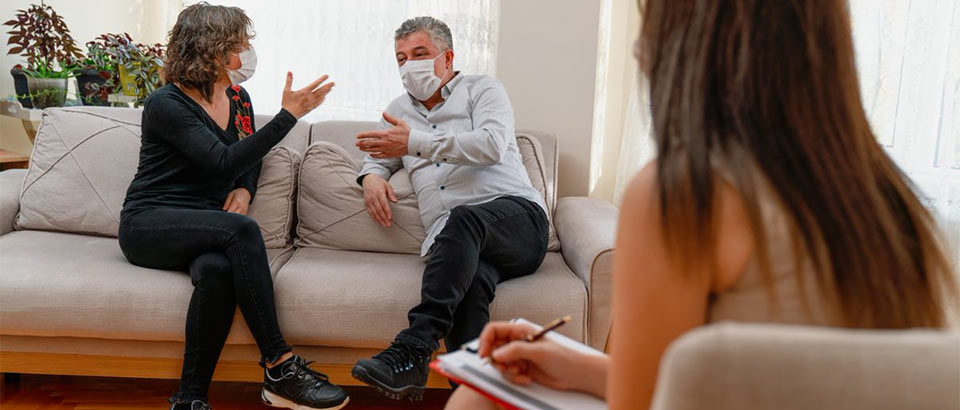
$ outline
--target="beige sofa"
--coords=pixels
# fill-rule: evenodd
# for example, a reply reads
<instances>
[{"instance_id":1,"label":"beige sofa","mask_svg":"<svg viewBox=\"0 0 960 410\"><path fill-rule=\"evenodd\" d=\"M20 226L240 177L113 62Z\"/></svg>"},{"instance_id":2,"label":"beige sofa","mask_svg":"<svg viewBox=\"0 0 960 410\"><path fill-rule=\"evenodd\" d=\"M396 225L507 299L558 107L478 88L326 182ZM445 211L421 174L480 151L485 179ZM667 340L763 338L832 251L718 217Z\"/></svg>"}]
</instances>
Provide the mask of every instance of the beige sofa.
<instances>
[{"instance_id":1,"label":"beige sofa","mask_svg":"<svg viewBox=\"0 0 960 410\"><path fill-rule=\"evenodd\" d=\"M140 110L78 107L46 110L37 136L29 170L10 170L0 173L0 372L178 378L186 311L192 288L188 274L147 269L128 264L118 247L116 232L124 193L137 168ZM348 372L354 362L386 346L407 323L406 311L418 302L423 260L416 254L423 234L408 176L400 171L391 181L402 198L395 211L395 225L388 229L375 226L364 211L353 168L329 161L334 156L345 157L358 168L362 154L352 146L357 132L374 127L375 123L351 122L301 123L265 158L259 186L249 213L261 224L274 277L279 320L289 343L338 383L353 384ZM553 135L518 130L518 142L531 180L545 196L555 229L552 250L537 273L500 284L491 311L493 320L522 316L541 323L568 314L574 319L562 332L603 350L610 327L611 266L617 209L605 201L586 198L555 198L557 147ZM260 380L257 348L238 312L215 378L222 380ZM446 386L445 380L431 375L428 386ZM261 126L270 118L257 116Z\"/></svg>"}]
</instances>

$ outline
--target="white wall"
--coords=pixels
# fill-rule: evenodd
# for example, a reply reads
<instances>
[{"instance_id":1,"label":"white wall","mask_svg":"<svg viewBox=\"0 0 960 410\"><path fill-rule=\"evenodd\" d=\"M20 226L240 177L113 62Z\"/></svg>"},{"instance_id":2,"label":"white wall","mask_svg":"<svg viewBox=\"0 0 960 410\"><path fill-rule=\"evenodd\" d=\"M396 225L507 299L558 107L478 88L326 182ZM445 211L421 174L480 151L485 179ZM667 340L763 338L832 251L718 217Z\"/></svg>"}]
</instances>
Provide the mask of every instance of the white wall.
<instances>
[{"instance_id":1,"label":"white wall","mask_svg":"<svg viewBox=\"0 0 960 410\"><path fill-rule=\"evenodd\" d=\"M553 133L557 136L560 150L558 196L587 195L590 166L599 24L601 2L594 0L503 0L501 4L497 67L497 76L506 87L515 111L518 128L536 129Z\"/></svg>"},{"instance_id":2,"label":"white wall","mask_svg":"<svg viewBox=\"0 0 960 410\"><path fill-rule=\"evenodd\" d=\"M85 52L84 44L102 33L118 33L127 32L137 41L147 43L165 42L166 27L169 10L177 10L179 1L174 0L98 0L94 2L70 0L46 0L45 4L52 6L64 19L73 37ZM28 155L32 147L19 120L7 117L0 117L0 148ZM12 76L8 73L14 65L25 62L18 55L6 55L9 26L2 26L0 32L0 43L3 47L0 56L0 98L4 99L15 94ZM0 4L0 21L6 21L14 18L17 9L27 9L31 3L39 3L39 0L3 0Z\"/></svg>"}]
</instances>

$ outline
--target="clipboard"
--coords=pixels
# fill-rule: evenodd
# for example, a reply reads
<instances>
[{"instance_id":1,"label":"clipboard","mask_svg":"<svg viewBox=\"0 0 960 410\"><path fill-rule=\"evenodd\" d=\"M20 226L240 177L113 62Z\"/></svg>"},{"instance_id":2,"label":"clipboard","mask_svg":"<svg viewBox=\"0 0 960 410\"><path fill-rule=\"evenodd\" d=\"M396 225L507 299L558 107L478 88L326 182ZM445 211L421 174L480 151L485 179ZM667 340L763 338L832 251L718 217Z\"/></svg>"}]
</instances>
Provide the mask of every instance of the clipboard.
<instances>
[{"instance_id":1,"label":"clipboard","mask_svg":"<svg viewBox=\"0 0 960 410\"><path fill-rule=\"evenodd\" d=\"M604 410L608 407L601 399L579 392L556 390L534 383L529 386L516 385L504 379L500 373L473 353L478 348L479 340L473 340L457 351L438 356L436 360L430 363L430 368L451 380L474 390L496 403L508 409L527 410L558 410L577 409ZM599 351L555 332L550 332L545 336L552 341L578 351L589 354L604 354ZM538 328L540 326L519 318L517 322L529 324Z\"/></svg>"}]
</instances>

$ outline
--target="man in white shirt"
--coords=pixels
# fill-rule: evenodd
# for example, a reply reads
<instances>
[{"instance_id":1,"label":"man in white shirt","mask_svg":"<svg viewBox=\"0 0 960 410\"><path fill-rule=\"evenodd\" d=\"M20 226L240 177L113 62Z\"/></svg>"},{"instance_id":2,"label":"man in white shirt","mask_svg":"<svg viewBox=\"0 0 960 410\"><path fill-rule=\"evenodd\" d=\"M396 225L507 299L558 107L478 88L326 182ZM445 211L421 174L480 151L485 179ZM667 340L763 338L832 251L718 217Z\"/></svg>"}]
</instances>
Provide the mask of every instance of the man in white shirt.
<instances>
[{"instance_id":1,"label":"man in white shirt","mask_svg":"<svg viewBox=\"0 0 960 410\"><path fill-rule=\"evenodd\" d=\"M409 311L409 327L399 333L390 348L355 365L352 375L393 398L421 399L426 381L430 357L443 338L449 351L478 336L489 319L489 304L493 299L497 283L533 273L542 263L547 247L549 228L543 197L531 186L516 143L513 111L502 83L488 76L459 74L453 70L452 36L446 24L432 17L419 17L405 21L395 33L396 56L406 93L393 101L385 111L379 129L358 134L357 147L368 154L357 181L362 185L368 212L376 222L387 228L392 223L389 203L397 200L388 180L392 173L404 166L416 191L422 221L428 232L420 254L429 256L422 279L421 302Z\"/></svg>"}]
</instances>

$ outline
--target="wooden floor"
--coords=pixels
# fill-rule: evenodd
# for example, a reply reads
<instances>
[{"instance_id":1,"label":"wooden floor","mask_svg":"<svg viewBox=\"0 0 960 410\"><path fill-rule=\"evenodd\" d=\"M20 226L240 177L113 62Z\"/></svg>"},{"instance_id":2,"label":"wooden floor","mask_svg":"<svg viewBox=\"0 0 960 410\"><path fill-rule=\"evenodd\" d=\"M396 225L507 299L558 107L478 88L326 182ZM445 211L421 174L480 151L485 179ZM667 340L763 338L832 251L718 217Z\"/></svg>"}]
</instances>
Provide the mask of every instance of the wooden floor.
<instances>
[{"instance_id":1,"label":"wooden floor","mask_svg":"<svg viewBox=\"0 0 960 410\"><path fill-rule=\"evenodd\" d=\"M36 410L45 409L68 410L108 410L169 409L166 400L177 387L177 381L171 380L108 378L99 377L28 375L24 374L17 383L4 382L0 391L0 410ZM451 393L450 389L428 389L423 402L394 401L383 397L370 388L350 386L346 388L350 396L350 404L345 408L352 410L409 409L441 409ZM260 385L256 383L224 382L215 382L210 393L210 402L215 410L272 409L260 403Z\"/></svg>"}]
</instances>

